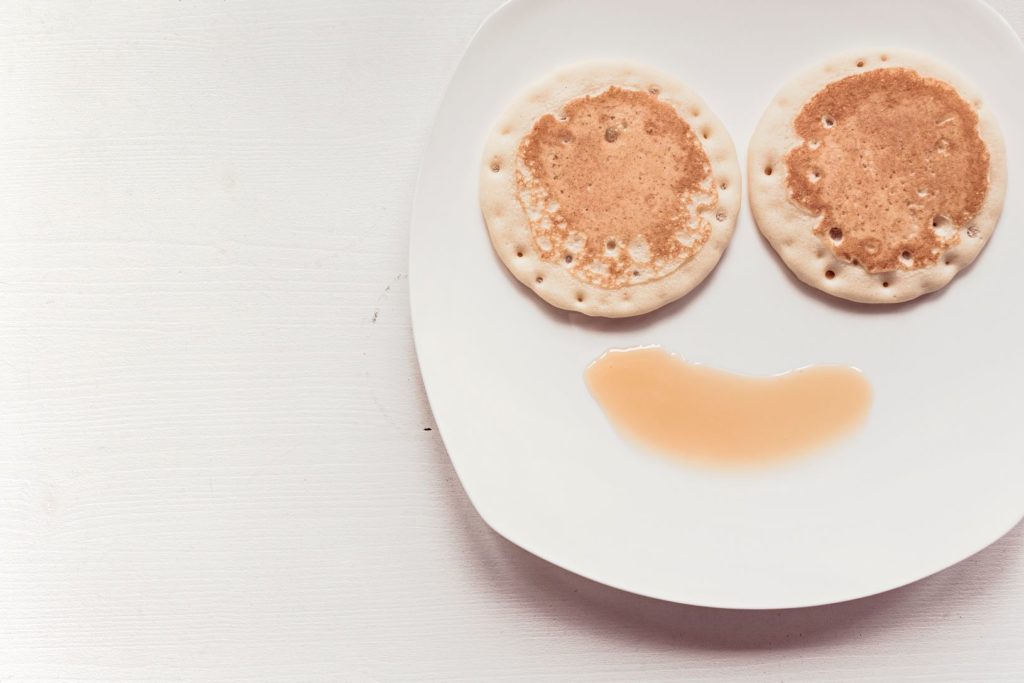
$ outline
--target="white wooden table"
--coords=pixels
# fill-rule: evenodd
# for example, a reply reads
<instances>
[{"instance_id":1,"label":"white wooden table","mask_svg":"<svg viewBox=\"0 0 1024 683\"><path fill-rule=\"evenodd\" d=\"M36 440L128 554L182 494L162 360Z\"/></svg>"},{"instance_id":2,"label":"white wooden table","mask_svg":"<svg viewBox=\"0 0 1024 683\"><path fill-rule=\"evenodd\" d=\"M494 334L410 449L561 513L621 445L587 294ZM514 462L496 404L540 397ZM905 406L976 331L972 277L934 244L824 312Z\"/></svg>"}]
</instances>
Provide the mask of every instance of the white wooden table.
<instances>
[{"instance_id":1,"label":"white wooden table","mask_svg":"<svg viewBox=\"0 0 1024 683\"><path fill-rule=\"evenodd\" d=\"M408 314L407 223L418 162L443 88L472 32L500 0L41 2L11 0L0 5L0 679L530 680L1024 680L1024 532L1020 528L981 555L916 585L855 603L789 612L726 612L660 603L607 589L553 568L495 536L472 511L436 434L414 359ZM1020 31L1024 29L1024 2L992 0Z\"/></svg>"}]
</instances>

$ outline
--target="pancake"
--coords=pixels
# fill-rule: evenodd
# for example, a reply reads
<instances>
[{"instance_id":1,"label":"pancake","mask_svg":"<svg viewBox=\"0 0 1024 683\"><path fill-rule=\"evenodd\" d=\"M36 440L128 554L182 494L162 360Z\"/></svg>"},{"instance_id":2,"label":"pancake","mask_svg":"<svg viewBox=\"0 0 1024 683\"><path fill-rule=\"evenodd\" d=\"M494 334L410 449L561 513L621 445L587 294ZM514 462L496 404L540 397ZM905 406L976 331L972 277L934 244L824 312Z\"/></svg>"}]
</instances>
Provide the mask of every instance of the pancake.
<instances>
[{"instance_id":1,"label":"pancake","mask_svg":"<svg viewBox=\"0 0 1024 683\"><path fill-rule=\"evenodd\" d=\"M759 229L798 279L827 293L858 303L899 303L942 288L975 259L993 234L1004 202L1007 178L1005 151L999 127L990 109L963 79L928 57L904 51L864 51L837 58L787 83L769 106L751 140L748 161L750 203Z\"/></svg>"},{"instance_id":2,"label":"pancake","mask_svg":"<svg viewBox=\"0 0 1024 683\"><path fill-rule=\"evenodd\" d=\"M480 202L493 248L511 273L540 297L556 307L593 316L624 317L646 313L687 294L714 269L733 232L739 208L741 179L732 140L704 102L687 87L649 68L618 62L581 63L559 71L521 93L508 107L486 141L480 177Z\"/></svg>"}]
</instances>

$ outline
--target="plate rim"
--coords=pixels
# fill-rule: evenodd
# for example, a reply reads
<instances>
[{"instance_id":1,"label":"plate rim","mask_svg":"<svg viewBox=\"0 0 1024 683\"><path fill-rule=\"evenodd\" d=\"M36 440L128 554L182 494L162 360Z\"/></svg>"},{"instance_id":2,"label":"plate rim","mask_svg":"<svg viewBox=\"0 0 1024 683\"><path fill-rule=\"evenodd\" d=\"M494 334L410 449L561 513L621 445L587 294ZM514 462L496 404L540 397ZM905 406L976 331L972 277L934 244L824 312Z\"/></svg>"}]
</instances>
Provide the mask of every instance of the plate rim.
<instances>
[{"instance_id":1,"label":"plate rim","mask_svg":"<svg viewBox=\"0 0 1024 683\"><path fill-rule=\"evenodd\" d=\"M424 360L424 344L418 332L424 326L417 324L418 314L415 258L418 233L422 236L423 229L416 229L419 207L423 199L423 188L430 141L434 139L441 114L452 93L452 87L469 51L482 33L502 15L515 6L528 4L539 0L505 0L480 22L465 45L446 82L442 96L434 109L417 171L408 227L408 250L409 310L414 350L424 390L445 452L473 509L490 529L507 541L546 562L572 574L619 591L669 603L728 610L772 610L812 608L853 601L899 589L939 574L975 556L1003 538L1024 521L1024 513L1000 527L997 533L985 535L984 541L970 545L973 549L961 557L926 572L906 572L906 576L877 589L852 591L827 600L790 601L780 605L768 600L758 605L748 602L732 604L720 600L684 599L626 586L617 581L598 577L554 559L546 552L529 541L518 539L493 518L465 482L465 476L451 450L435 408L434 394ZM978 11L984 12L1014 38L1019 55L1024 63L1024 39L1001 13L984 0L966 0ZM745 159L740 159L741 177L746 175ZM1008 158L1011 147L1007 145Z\"/></svg>"}]
</instances>

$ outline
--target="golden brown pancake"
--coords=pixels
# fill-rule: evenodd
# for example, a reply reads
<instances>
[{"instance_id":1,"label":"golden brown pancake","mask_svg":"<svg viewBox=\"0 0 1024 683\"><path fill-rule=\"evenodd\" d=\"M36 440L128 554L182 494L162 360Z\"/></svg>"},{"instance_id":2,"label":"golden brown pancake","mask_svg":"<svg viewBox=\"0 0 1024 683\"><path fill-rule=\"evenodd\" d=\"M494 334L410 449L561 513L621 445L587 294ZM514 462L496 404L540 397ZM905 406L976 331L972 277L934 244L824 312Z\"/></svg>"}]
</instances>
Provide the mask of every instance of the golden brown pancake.
<instances>
[{"instance_id":1,"label":"golden brown pancake","mask_svg":"<svg viewBox=\"0 0 1024 683\"><path fill-rule=\"evenodd\" d=\"M994 228L1005 193L1005 164L1002 142L996 124L977 96L945 69L918 55L891 52L842 58L785 87L765 115L750 145L751 204L761 230L800 280L832 294L857 301L876 302L904 301L944 286L976 256Z\"/></svg>"},{"instance_id":2,"label":"golden brown pancake","mask_svg":"<svg viewBox=\"0 0 1024 683\"><path fill-rule=\"evenodd\" d=\"M540 258L551 263L564 259L574 277L595 286L609 289L654 279L683 264L706 243L712 230L706 216L693 211L713 202L718 192L710 183L711 165L693 130L676 113L672 107L646 91L625 90L614 85L602 93L573 100L566 105L560 119L551 114L542 117L519 145L518 161L524 169L516 174L517 197L530 217L531 232L540 249ZM679 199L696 197L708 200L699 205Z\"/></svg>"},{"instance_id":3,"label":"golden brown pancake","mask_svg":"<svg viewBox=\"0 0 1024 683\"><path fill-rule=\"evenodd\" d=\"M684 87L659 74L635 66L602 63L581 65L559 72L520 96L497 126L485 150L481 182L481 204L494 248L515 277L555 306L594 315L615 317L641 314L686 294L712 270L730 237L738 211L739 179L732 142L704 104Z\"/></svg>"}]
</instances>

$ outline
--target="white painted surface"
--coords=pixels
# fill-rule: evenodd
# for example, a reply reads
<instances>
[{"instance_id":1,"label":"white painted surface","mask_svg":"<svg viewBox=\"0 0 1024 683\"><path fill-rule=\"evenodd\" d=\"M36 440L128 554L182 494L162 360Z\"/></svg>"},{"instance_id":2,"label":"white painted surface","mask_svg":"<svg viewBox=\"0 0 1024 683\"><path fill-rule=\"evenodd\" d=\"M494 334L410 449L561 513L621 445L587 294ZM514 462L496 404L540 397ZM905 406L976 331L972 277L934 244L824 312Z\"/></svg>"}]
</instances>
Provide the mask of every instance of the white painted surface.
<instances>
[{"instance_id":1,"label":"white painted surface","mask_svg":"<svg viewBox=\"0 0 1024 683\"><path fill-rule=\"evenodd\" d=\"M444 86L475 26L497 3L492 0L361 2L5 3L0 13L0 678L102 679L479 680L512 677L559 680L1019 680L1024 677L1024 535L1020 528L982 554L919 584L855 603L789 612L721 612L639 599L568 575L494 537L469 507L434 432L412 353L405 286L407 223L418 160ZM1001 0L993 3L1024 31L1024 2Z\"/></svg>"}]
</instances>

